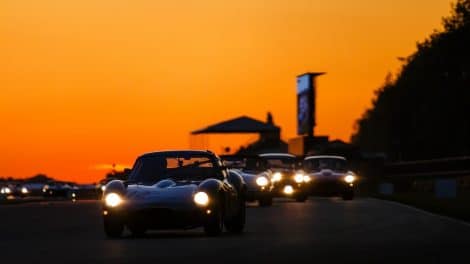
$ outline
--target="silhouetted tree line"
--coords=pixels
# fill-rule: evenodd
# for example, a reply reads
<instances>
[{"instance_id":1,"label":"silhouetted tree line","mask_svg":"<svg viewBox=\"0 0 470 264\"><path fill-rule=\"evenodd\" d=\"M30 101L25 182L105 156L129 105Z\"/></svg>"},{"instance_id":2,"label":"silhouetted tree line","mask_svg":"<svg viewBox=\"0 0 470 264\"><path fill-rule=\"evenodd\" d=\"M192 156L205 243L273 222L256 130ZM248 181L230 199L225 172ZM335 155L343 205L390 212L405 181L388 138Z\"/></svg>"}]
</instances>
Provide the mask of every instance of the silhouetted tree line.
<instances>
[{"instance_id":1,"label":"silhouetted tree line","mask_svg":"<svg viewBox=\"0 0 470 264\"><path fill-rule=\"evenodd\" d=\"M28 178L18 179L11 177L0 178L0 181L12 181L27 182L42 183L46 183L52 181L56 181L55 179L48 176L44 174L38 174Z\"/></svg>"},{"instance_id":2,"label":"silhouetted tree line","mask_svg":"<svg viewBox=\"0 0 470 264\"><path fill-rule=\"evenodd\" d=\"M110 180L116 179L123 180L127 180L129 175L132 169L126 168L122 171L118 171L114 170L106 174L105 179L109 181Z\"/></svg>"},{"instance_id":3,"label":"silhouetted tree line","mask_svg":"<svg viewBox=\"0 0 470 264\"><path fill-rule=\"evenodd\" d=\"M395 78L389 75L381 88L377 89L372 108L367 110L357 122L356 131L352 137L352 143L360 147L362 151L371 152L384 152L391 160L409 160L456 156L470 155L470 0L459 0L453 6L451 15L443 19L444 31L435 31L424 41L417 44L417 49L412 55L403 59L404 63L399 73Z\"/></svg>"}]
</instances>

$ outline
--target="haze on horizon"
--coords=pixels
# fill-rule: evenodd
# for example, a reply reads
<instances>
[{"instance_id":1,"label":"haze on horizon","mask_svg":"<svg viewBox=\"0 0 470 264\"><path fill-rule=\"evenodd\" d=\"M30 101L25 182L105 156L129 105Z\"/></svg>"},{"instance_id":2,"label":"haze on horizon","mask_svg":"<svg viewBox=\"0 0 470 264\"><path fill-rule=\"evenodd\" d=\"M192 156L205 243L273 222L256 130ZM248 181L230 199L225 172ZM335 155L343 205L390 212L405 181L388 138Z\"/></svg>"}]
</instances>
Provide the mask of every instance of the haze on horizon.
<instances>
[{"instance_id":1,"label":"haze on horizon","mask_svg":"<svg viewBox=\"0 0 470 264\"><path fill-rule=\"evenodd\" d=\"M267 110L273 114L275 123L282 127L282 139L294 138L296 129L295 76L306 71L324 71L328 74L319 78L316 133L348 141L355 122L369 105L375 90L382 84L388 72L395 73L401 63L396 58L409 55L414 51L416 43L441 27L441 18L450 14L451 0L330 1L300 0L293 1L267 0L218 1L214 0L161 1L87 0L83 1L33 0L5 0L0 3L0 88L0 117L3 123L0 133L0 176L26 177L42 172L59 179L83 182L95 182L102 178L112 163L130 166L137 155L150 150L189 147L189 132L215 122L246 114L264 121ZM232 144L246 143L247 137L213 137L210 148L218 152L228 138Z\"/></svg>"}]
</instances>

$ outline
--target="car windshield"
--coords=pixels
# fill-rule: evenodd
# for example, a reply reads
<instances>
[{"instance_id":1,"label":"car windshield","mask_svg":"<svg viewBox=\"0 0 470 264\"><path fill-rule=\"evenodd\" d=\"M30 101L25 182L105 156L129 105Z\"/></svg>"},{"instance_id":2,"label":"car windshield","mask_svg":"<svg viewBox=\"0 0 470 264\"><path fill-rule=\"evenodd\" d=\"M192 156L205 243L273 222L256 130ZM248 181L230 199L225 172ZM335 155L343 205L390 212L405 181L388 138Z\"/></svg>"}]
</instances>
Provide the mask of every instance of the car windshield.
<instances>
[{"instance_id":1,"label":"car windshield","mask_svg":"<svg viewBox=\"0 0 470 264\"><path fill-rule=\"evenodd\" d=\"M153 183L165 179L169 179L181 181L199 181L211 178L222 178L223 175L217 159L207 154L177 153L172 152L170 153L164 153L153 155L143 156L136 161L129 177L129 182L148 183Z\"/></svg>"},{"instance_id":2,"label":"car windshield","mask_svg":"<svg viewBox=\"0 0 470 264\"><path fill-rule=\"evenodd\" d=\"M334 171L343 172L347 170L347 164L346 160L337 158L311 158L313 159L308 159L304 161L304 168L307 172L316 171L320 171L324 169L329 169Z\"/></svg>"},{"instance_id":3,"label":"car windshield","mask_svg":"<svg viewBox=\"0 0 470 264\"><path fill-rule=\"evenodd\" d=\"M245 168L246 164L246 159L237 157L223 157L222 160L223 158L224 165L228 167L228 168L237 169L241 169Z\"/></svg>"},{"instance_id":4,"label":"car windshield","mask_svg":"<svg viewBox=\"0 0 470 264\"><path fill-rule=\"evenodd\" d=\"M248 172L253 172L257 173L258 172L265 171L267 168L266 163L264 160L257 157L250 157L245 159L245 163L243 169L243 171Z\"/></svg>"},{"instance_id":5,"label":"car windshield","mask_svg":"<svg viewBox=\"0 0 470 264\"><path fill-rule=\"evenodd\" d=\"M296 159L292 157L284 156L286 157L278 157L275 156L271 157L263 157L266 163L266 167L269 169L295 169L296 161Z\"/></svg>"}]
</instances>

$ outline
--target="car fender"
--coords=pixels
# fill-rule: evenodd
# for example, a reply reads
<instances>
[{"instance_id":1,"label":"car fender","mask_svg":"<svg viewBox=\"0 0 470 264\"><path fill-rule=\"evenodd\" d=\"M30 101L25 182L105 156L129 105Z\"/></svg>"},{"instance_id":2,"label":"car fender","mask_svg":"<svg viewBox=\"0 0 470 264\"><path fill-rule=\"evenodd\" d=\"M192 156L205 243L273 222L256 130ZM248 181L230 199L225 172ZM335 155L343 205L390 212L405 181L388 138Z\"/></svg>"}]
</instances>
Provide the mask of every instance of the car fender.
<instances>
[{"instance_id":1,"label":"car fender","mask_svg":"<svg viewBox=\"0 0 470 264\"><path fill-rule=\"evenodd\" d=\"M121 195L125 195L127 189L122 180L113 180L106 184L105 190L103 194L103 198L106 194L111 193L116 193Z\"/></svg>"},{"instance_id":2,"label":"car fender","mask_svg":"<svg viewBox=\"0 0 470 264\"><path fill-rule=\"evenodd\" d=\"M200 191L206 192L210 197L217 197L223 190L223 184L221 181L214 179L206 179L200 183L197 190Z\"/></svg>"},{"instance_id":3,"label":"car fender","mask_svg":"<svg viewBox=\"0 0 470 264\"><path fill-rule=\"evenodd\" d=\"M228 174L228 179L229 183L233 185L239 194L243 194L244 190L246 189L246 185L245 181L238 171L230 170Z\"/></svg>"}]
</instances>

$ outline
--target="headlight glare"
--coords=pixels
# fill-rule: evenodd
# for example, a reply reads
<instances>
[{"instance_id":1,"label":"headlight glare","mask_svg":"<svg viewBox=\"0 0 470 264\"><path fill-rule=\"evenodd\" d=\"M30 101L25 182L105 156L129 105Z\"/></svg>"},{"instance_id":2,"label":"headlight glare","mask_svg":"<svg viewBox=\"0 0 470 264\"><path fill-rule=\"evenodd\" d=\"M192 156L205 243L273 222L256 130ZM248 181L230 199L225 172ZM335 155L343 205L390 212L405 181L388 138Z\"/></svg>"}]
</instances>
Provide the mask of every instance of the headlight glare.
<instances>
[{"instance_id":1,"label":"headlight glare","mask_svg":"<svg viewBox=\"0 0 470 264\"><path fill-rule=\"evenodd\" d=\"M305 176L300 173L299 173L295 175L294 178L295 182L298 183L302 183L304 178L304 177Z\"/></svg>"},{"instance_id":2,"label":"headlight glare","mask_svg":"<svg viewBox=\"0 0 470 264\"><path fill-rule=\"evenodd\" d=\"M355 177L352 175L347 175L344 179L347 183L351 183L355 181Z\"/></svg>"},{"instance_id":3,"label":"headlight glare","mask_svg":"<svg viewBox=\"0 0 470 264\"><path fill-rule=\"evenodd\" d=\"M115 207L119 206L122 202L122 198L118 194L114 193L110 193L105 196L105 203L106 205L111 207Z\"/></svg>"},{"instance_id":4,"label":"headlight glare","mask_svg":"<svg viewBox=\"0 0 470 264\"><path fill-rule=\"evenodd\" d=\"M303 181L307 183L311 181L311 177L308 175L304 175L303 177Z\"/></svg>"},{"instance_id":5,"label":"headlight glare","mask_svg":"<svg viewBox=\"0 0 470 264\"><path fill-rule=\"evenodd\" d=\"M282 178L282 174L279 172L277 172L273 174L272 179L273 182L277 182L281 180Z\"/></svg>"},{"instance_id":6,"label":"headlight glare","mask_svg":"<svg viewBox=\"0 0 470 264\"><path fill-rule=\"evenodd\" d=\"M283 189L283 191L284 193L289 195L293 193L294 191L293 187L289 185L286 185Z\"/></svg>"},{"instance_id":7,"label":"headlight glare","mask_svg":"<svg viewBox=\"0 0 470 264\"><path fill-rule=\"evenodd\" d=\"M194 202L198 205L205 206L209 203L209 199L208 195L204 192L200 191L202 192L197 192L194 196Z\"/></svg>"},{"instance_id":8,"label":"headlight glare","mask_svg":"<svg viewBox=\"0 0 470 264\"><path fill-rule=\"evenodd\" d=\"M268 179L266 177L262 176L261 176L256 179L256 183L257 185L262 187L268 185Z\"/></svg>"},{"instance_id":9,"label":"headlight glare","mask_svg":"<svg viewBox=\"0 0 470 264\"><path fill-rule=\"evenodd\" d=\"M26 187L22 187L21 189L21 193L24 194L25 194L29 193L28 189Z\"/></svg>"}]
</instances>

